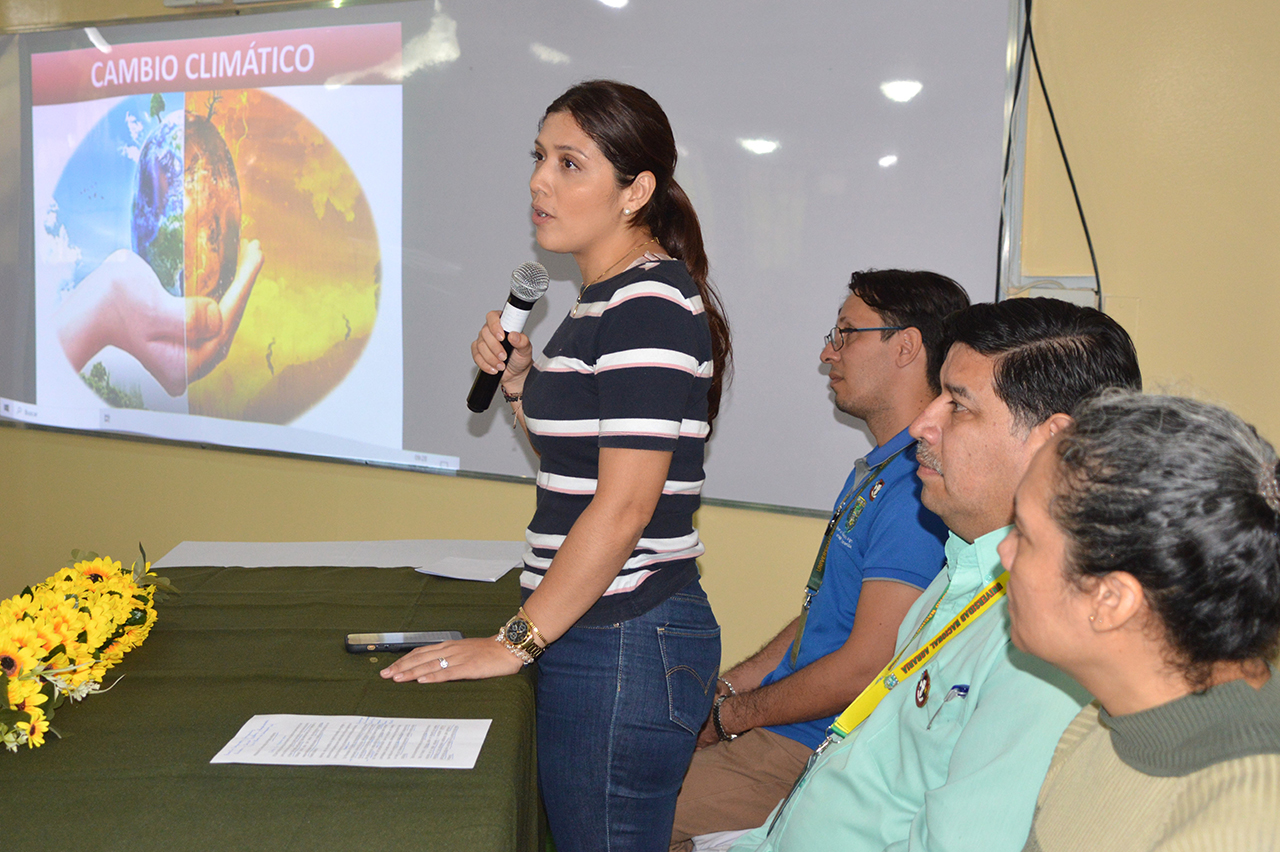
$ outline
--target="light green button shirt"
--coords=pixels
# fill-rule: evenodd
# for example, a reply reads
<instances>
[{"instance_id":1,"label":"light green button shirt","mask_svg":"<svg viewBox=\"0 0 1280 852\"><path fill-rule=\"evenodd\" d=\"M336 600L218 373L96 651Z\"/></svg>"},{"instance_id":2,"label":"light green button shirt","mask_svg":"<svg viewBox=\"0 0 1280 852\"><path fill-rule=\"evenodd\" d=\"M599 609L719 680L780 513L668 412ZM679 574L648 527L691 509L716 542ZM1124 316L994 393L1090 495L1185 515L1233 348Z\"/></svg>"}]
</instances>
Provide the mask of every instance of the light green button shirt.
<instances>
[{"instance_id":1,"label":"light green button shirt","mask_svg":"<svg viewBox=\"0 0 1280 852\"><path fill-rule=\"evenodd\" d=\"M774 817L735 844L732 851L821 852L837 849L852 852L925 852L1018 852L1027 840L1037 794L1061 734L1089 697L1074 681L1047 664L1012 647L1008 630L1007 600L1002 599L934 654L923 671L896 686L856 731L821 755L792 797L770 835L765 834ZM907 614L898 632L898 651L909 643L909 653L926 643L1002 571L996 549L1009 530L1000 528L969 544L952 533L946 545L947 565ZM913 641L912 636L940 596L937 614Z\"/></svg>"}]
</instances>

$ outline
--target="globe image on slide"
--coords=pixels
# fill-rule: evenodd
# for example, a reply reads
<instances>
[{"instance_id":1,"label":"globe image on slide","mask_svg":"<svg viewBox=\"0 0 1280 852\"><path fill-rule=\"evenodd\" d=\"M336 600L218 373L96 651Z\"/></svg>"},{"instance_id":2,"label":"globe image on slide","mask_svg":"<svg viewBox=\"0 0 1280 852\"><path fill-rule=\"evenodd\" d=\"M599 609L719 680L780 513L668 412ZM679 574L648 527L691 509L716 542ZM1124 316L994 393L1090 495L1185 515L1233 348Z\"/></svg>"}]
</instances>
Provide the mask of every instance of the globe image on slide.
<instances>
[{"instance_id":1,"label":"globe image on slide","mask_svg":"<svg viewBox=\"0 0 1280 852\"><path fill-rule=\"evenodd\" d=\"M183 295L183 151L184 133L182 112L172 114L153 129L141 147L138 159L138 172L136 188L133 195L131 233L133 250L148 262L167 291L174 295Z\"/></svg>"},{"instance_id":2,"label":"globe image on slide","mask_svg":"<svg viewBox=\"0 0 1280 852\"><path fill-rule=\"evenodd\" d=\"M186 110L184 145L184 254L185 294L221 299L235 278L238 259L241 217L240 193L235 165L223 137L207 117ZM216 108L216 99L210 103L210 109Z\"/></svg>"},{"instance_id":3,"label":"globe image on slide","mask_svg":"<svg viewBox=\"0 0 1280 852\"><path fill-rule=\"evenodd\" d=\"M137 184L132 203L133 216L131 231L133 250L148 262L167 291L175 295L200 295L219 300L233 281L238 257L241 212L239 187L234 164L224 139L207 117L188 111L172 113L151 132L139 151Z\"/></svg>"},{"instance_id":4,"label":"globe image on slide","mask_svg":"<svg viewBox=\"0 0 1280 852\"><path fill-rule=\"evenodd\" d=\"M220 303L234 282L248 242L257 240L262 262L239 321L215 365L176 396L162 388L143 366L126 353L109 347L86 364L81 376L107 404L286 425L314 407L344 381L363 354L378 315L381 287L381 249L371 207L347 159L306 114L268 91L249 89L138 94L121 98L70 141L74 147L60 173L42 223L47 240L71 268L56 286L65 300L113 253L129 247L151 267L164 290L173 297L207 297ZM312 98L312 112L329 108L322 98ZM95 385L93 370L108 370Z\"/></svg>"}]
</instances>

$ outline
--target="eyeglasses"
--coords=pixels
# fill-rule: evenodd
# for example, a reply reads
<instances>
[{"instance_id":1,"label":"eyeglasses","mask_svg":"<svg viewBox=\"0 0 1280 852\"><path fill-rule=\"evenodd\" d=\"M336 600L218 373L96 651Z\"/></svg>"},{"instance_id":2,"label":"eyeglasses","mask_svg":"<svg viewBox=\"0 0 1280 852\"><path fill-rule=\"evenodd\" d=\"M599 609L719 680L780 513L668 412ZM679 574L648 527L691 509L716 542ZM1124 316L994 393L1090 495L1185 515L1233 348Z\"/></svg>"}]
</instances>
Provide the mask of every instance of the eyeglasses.
<instances>
[{"instance_id":1,"label":"eyeglasses","mask_svg":"<svg viewBox=\"0 0 1280 852\"><path fill-rule=\"evenodd\" d=\"M899 326L889 327L841 328L837 326L832 328L824 337L825 343L831 347L833 351L839 351L844 345L846 335L858 332L883 331L892 331L903 330L907 327Z\"/></svg>"}]
</instances>

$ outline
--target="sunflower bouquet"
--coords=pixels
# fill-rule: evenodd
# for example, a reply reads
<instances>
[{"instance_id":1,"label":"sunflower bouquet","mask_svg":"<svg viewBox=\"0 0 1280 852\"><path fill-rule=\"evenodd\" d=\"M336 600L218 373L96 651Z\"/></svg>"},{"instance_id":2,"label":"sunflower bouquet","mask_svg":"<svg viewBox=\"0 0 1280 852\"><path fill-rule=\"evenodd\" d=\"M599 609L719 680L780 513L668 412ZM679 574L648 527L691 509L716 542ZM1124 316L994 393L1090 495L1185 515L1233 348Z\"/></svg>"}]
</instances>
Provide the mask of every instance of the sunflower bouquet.
<instances>
[{"instance_id":1,"label":"sunflower bouquet","mask_svg":"<svg viewBox=\"0 0 1280 852\"><path fill-rule=\"evenodd\" d=\"M105 673L146 638L156 618L156 594L175 591L165 580L150 573L144 551L141 568L136 562L129 570L109 558L73 550L71 567L64 568L42 583L27 588L15 597L0 602L0 742L11 752L24 744L33 749L44 744L46 733L61 736L50 724L55 711L68 699L76 702L99 690Z\"/></svg>"}]
</instances>

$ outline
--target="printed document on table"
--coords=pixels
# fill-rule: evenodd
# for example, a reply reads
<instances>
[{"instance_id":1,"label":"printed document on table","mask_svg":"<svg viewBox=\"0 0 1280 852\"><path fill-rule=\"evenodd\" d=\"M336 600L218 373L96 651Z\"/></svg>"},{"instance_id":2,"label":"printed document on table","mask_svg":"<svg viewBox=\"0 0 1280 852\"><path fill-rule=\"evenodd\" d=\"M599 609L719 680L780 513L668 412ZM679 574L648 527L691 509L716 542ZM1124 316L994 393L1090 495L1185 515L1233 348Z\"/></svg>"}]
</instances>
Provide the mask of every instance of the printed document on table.
<instances>
[{"instance_id":1,"label":"printed document on table","mask_svg":"<svg viewBox=\"0 0 1280 852\"><path fill-rule=\"evenodd\" d=\"M253 716L210 762L225 763L469 769L473 768L492 721L488 719L438 719L276 714Z\"/></svg>"}]
</instances>

